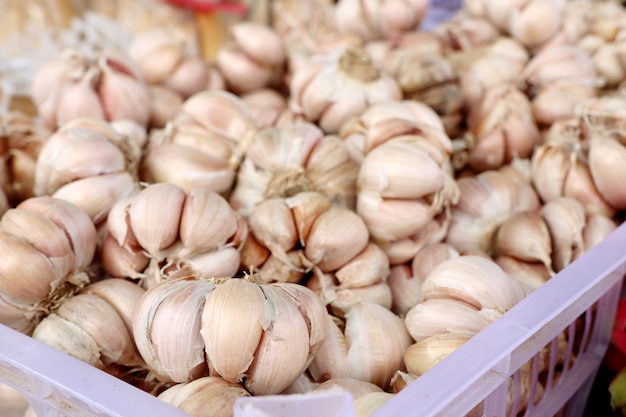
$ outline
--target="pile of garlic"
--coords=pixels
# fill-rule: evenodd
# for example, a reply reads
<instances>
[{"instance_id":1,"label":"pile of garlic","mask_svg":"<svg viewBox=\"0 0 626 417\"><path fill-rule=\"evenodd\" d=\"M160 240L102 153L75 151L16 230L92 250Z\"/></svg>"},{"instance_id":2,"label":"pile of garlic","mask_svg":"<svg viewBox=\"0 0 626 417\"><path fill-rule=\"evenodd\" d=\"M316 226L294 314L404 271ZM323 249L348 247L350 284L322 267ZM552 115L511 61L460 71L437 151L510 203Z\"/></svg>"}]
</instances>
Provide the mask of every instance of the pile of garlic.
<instances>
[{"instance_id":1,"label":"pile of garlic","mask_svg":"<svg viewBox=\"0 0 626 417\"><path fill-rule=\"evenodd\" d=\"M626 154L625 98L619 88L626 80L622 52L626 10L612 2L528 0L524 6L490 0L467 0L452 19L427 30L419 30L429 6L427 1L314 1L314 8L286 0L273 2L274 27L251 22L236 23L214 62L203 62L196 46L161 27L137 33L123 51L65 51L41 66L32 79L31 98L39 114L6 113L0 116L0 214L0 239L7 261L0 266L0 322L78 358L196 416L231 416L234 401L242 396L304 393L339 387L351 393L359 416L367 416L612 232L626 210L626 193L619 185ZM540 368L574 359L562 353L576 343L562 333L556 351L542 350ZM508 414L522 413L530 402L530 372L524 367L519 401L510 401Z\"/></svg>"}]
</instances>

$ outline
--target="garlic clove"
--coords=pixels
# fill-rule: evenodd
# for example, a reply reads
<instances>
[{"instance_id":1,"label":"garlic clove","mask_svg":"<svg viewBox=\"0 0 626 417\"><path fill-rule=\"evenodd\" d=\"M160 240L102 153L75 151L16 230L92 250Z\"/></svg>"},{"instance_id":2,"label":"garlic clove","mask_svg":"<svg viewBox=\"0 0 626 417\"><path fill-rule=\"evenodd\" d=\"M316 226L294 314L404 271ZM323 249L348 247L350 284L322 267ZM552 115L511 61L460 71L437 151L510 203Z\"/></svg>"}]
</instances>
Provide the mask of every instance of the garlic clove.
<instances>
[{"instance_id":1,"label":"garlic clove","mask_svg":"<svg viewBox=\"0 0 626 417\"><path fill-rule=\"evenodd\" d=\"M349 392L353 399L355 400L365 394L375 392L383 392L382 388L377 385L370 382L360 380L353 378L332 378L318 385L313 389L316 391L331 390L339 388L341 390Z\"/></svg>"},{"instance_id":2,"label":"garlic clove","mask_svg":"<svg viewBox=\"0 0 626 417\"><path fill-rule=\"evenodd\" d=\"M416 254L411 261L411 266L413 275L418 282L423 283L426 278L435 267L441 263L449 259L460 256L459 252L450 244L439 242L426 245L419 251Z\"/></svg>"},{"instance_id":3,"label":"garlic clove","mask_svg":"<svg viewBox=\"0 0 626 417\"><path fill-rule=\"evenodd\" d=\"M207 299L202 310L202 325L201 334L204 341L206 353L211 369L227 381L235 383L243 380L249 373L249 369L254 360L258 345L263 337L263 333L271 324L272 320L271 313L265 309L266 303L270 303L259 286L245 279L231 278L218 285ZM234 332L233 329L246 329Z\"/></svg>"},{"instance_id":4,"label":"garlic clove","mask_svg":"<svg viewBox=\"0 0 626 417\"><path fill-rule=\"evenodd\" d=\"M545 264L538 262L527 262L511 256L500 255L493 260L506 272L515 278L520 282L526 293L529 293L538 288L546 282L553 276L554 272L548 269Z\"/></svg>"},{"instance_id":5,"label":"garlic clove","mask_svg":"<svg viewBox=\"0 0 626 417\"><path fill-rule=\"evenodd\" d=\"M524 261L532 262L537 261L542 262L550 270L552 270L552 242L549 230L541 215L541 210L528 210L512 214L509 218L502 222L495 234L495 240L493 246L495 254L512 256Z\"/></svg>"},{"instance_id":6,"label":"garlic clove","mask_svg":"<svg viewBox=\"0 0 626 417\"><path fill-rule=\"evenodd\" d=\"M45 318L34 330L32 335L33 339L37 340L74 357L95 367L102 369L103 365L100 359L100 349L95 339L85 330L81 326L62 318L53 312Z\"/></svg>"},{"instance_id":7,"label":"garlic clove","mask_svg":"<svg viewBox=\"0 0 626 417\"><path fill-rule=\"evenodd\" d=\"M266 263L271 256L270 250L258 241L254 235L250 234L240 249L241 265L241 269L246 270L253 270Z\"/></svg>"},{"instance_id":8,"label":"garlic clove","mask_svg":"<svg viewBox=\"0 0 626 417\"><path fill-rule=\"evenodd\" d=\"M585 226L583 230L583 238L585 250L586 251L597 244L610 234L610 233L616 229L617 225L613 218L607 216L599 213L594 213L592 214L587 214Z\"/></svg>"},{"instance_id":9,"label":"garlic clove","mask_svg":"<svg viewBox=\"0 0 626 417\"><path fill-rule=\"evenodd\" d=\"M241 261L239 250L231 246L225 246L213 250L207 251L193 255L189 255L185 249L181 250L182 254L176 253L176 251L167 251L166 255L170 263L175 263L176 259L180 263L189 266L203 276L210 277L228 277L236 275Z\"/></svg>"},{"instance_id":10,"label":"garlic clove","mask_svg":"<svg viewBox=\"0 0 626 417\"><path fill-rule=\"evenodd\" d=\"M376 244L369 242L362 251L338 268L334 273L335 277L339 283L339 287L351 288L358 287L363 287L385 280L390 272L389 259L383 250Z\"/></svg>"},{"instance_id":11,"label":"garlic clove","mask_svg":"<svg viewBox=\"0 0 626 417\"><path fill-rule=\"evenodd\" d=\"M443 262L433 269L422 285L422 292L424 300L439 298L452 298L466 303L479 310L486 309L492 309L503 314L524 298L526 294L518 281L506 273L493 260L481 256L469 255L464 255Z\"/></svg>"},{"instance_id":12,"label":"garlic clove","mask_svg":"<svg viewBox=\"0 0 626 417\"><path fill-rule=\"evenodd\" d=\"M384 406L385 403L393 398L395 394L387 392L371 392L362 395L354 400L355 417L369 417L373 415L377 410Z\"/></svg>"},{"instance_id":13,"label":"garlic clove","mask_svg":"<svg viewBox=\"0 0 626 417\"><path fill-rule=\"evenodd\" d=\"M438 334L471 332L477 333L488 325L489 321L477 310L462 302L452 299L432 299L426 300L417 304L406 313L405 320L405 324L412 338L417 342Z\"/></svg>"},{"instance_id":14,"label":"garlic clove","mask_svg":"<svg viewBox=\"0 0 626 417\"><path fill-rule=\"evenodd\" d=\"M224 245L237 231L238 226L237 217L234 211L223 197L207 188L197 188L189 191L185 199L181 215L179 230L179 239L190 253L202 252L215 249Z\"/></svg>"},{"instance_id":15,"label":"garlic clove","mask_svg":"<svg viewBox=\"0 0 626 417\"><path fill-rule=\"evenodd\" d=\"M176 241L179 231L180 220L187 194L177 186L167 183L156 183L148 186L135 195L128 211L130 225L138 242L150 255L156 255L159 251L168 247Z\"/></svg>"},{"instance_id":16,"label":"garlic clove","mask_svg":"<svg viewBox=\"0 0 626 417\"><path fill-rule=\"evenodd\" d=\"M58 278L66 276L72 272L75 266L75 258L71 243L66 236L65 231L50 219L42 214L33 211L17 209L9 209L2 217L0 221L0 230L30 245L48 258L54 271L54 275Z\"/></svg>"},{"instance_id":17,"label":"garlic clove","mask_svg":"<svg viewBox=\"0 0 626 417\"><path fill-rule=\"evenodd\" d=\"M138 190L138 186L136 182L129 173L125 171L115 173L92 176L79 179L66 184L58 188L52 195L53 197L68 201L85 211L95 224L98 224L106 219L111 208L118 200L135 194Z\"/></svg>"},{"instance_id":18,"label":"garlic clove","mask_svg":"<svg viewBox=\"0 0 626 417\"><path fill-rule=\"evenodd\" d=\"M157 398L178 408L194 417L232 416L235 402L238 398L251 396L240 384L226 383L222 378L214 376L207 377L202 377L190 382L176 385L162 392Z\"/></svg>"},{"instance_id":19,"label":"garlic clove","mask_svg":"<svg viewBox=\"0 0 626 417\"><path fill-rule=\"evenodd\" d=\"M399 392L411 383L417 379L417 376L403 371L397 371L392 378L391 383L392 392L397 393Z\"/></svg>"},{"instance_id":20,"label":"garlic clove","mask_svg":"<svg viewBox=\"0 0 626 417\"><path fill-rule=\"evenodd\" d=\"M410 309L417 304L422 301L422 293L421 288L422 282L412 273L411 268L408 264L400 264L391 266L389 275L387 277L387 283L390 289L392 297L392 303L391 310L400 316L405 316Z\"/></svg>"},{"instance_id":21,"label":"garlic clove","mask_svg":"<svg viewBox=\"0 0 626 417\"><path fill-rule=\"evenodd\" d=\"M80 80L69 82L64 86L62 94L56 104L57 108L56 115L56 124L61 125L75 119L84 117L105 120L105 115L97 93L95 89L100 74L97 68L90 68L83 76Z\"/></svg>"},{"instance_id":22,"label":"garlic clove","mask_svg":"<svg viewBox=\"0 0 626 417\"><path fill-rule=\"evenodd\" d=\"M155 128L162 128L177 115L182 107L183 97L174 91L164 86L158 85L148 85L148 91L150 98L150 114L151 112L149 126Z\"/></svg>"},{"instance_id":23,"label":"garlic clove","mask_svg":"<svg viewBox=\"0 0 626 417\"><path fill-rule=\"evenodd\" d=\"M197 378L207 373L207 366L204 341L200 333L203 324L202 309L208 296L215 288L215 284L207 281L192 279L178 279L163 282L149 289L139 301L133 316L133 335L137 348L145 362L159 380L167 382L186 382Z\"/></svg>"},{"instance_id":24,"label":"garlic clove","mask_svg":"<svg viewBox=\"0 0 626 417\"><path fill-rule=\"evenodd\" d=\"M163 83L167 87L180 94L182 97L187 98L208 88L209 80L209 70L205 62L199 57L188 56L185 60L182 61Z\"/></svg>"},{"instance_id":25,"label":"garlic clove","mask_svg":"<svg viewBox=\"0 0 626 417\"><path fill-rule=\"evenodd\" d=\"M135 308L139 301L146 291L137 284L125 279L110 278L106 278L90 284L82 289L79 294L91 294L100 298L107 302L110 306L114 308L117 314L125 324L129 334L132 334L132 321Z\"/></svg>"},{"instance_id":26,"label":"garlic clove","mask_svg":"<svg viewBox=\"0 0 626 417\"><path fill-rule=\"evenodd\" d=\"M338 269L356 256L365 249L369 240L368 228L359 215L348 209L337 207L332 207L318 216L311 228L305 247L305 254L308 259L324 271L330 271Z\"/></svg>"},{"instance_id":27,"label":"garlic clove","mask_svg":"<svg viewBox=\"0 0 626 417\"><path fill-rule=\"evenodd\" d=\"M408 143L396 142L387 142L370 151L365 157L359 170L358 179L358 185L361 191L376 191L382 198L416 199L440 190L443 186L443 174L441 169L428 154L421 149Z\"/></svg>"},{"instance_id":28,"label":"garlic clove","mask_svg":"<svg viewBox=\"0 0 626 417\"><path fill-rule=\"evenodd\" d=\"M438 334L427 338L415 343L407 348L403 358L408 372L419 377L425 373L434 366L461 346L475 334L471 332L465 332L460 334L450 333Z\"/></svg>"},{"instance_id":29,"label":"garlic clove","mask_svg":"<svg viewBox=\"0 0 626 417\"><path fill-rule=\"evenodd\" d=\"M552 242L553 256L552 254L553 267L556 272L560 271L581 255L584 251L584 246L583 231L585 224L585 213L584 208L578 200L568 197L561 197L545 203L541 210L541 215L545 222L549 230Z\"/></svg>"},{"instance_id":30,"label":"garlic clove","mask_svg":"<svg viewBox=\"0 0 626 417\"><path fill-rule=\"evenodd\" d=\"M626 150L622 144L616 140L608 137L604 137L598 133L592 133L589 149L589 168L595 184L602 197L612 206L618 209L626 208L626 194L616 185L620 183L622 176L621 170L626 162Z\"/></svg>"},{"instance_id":31,"label":"garlic clove","mask_svg":"<svg viewBox=\"0 0 626 417\"><path fill-rule=\"evenodd\" d=\"M273 286L281 289L299 306L298 309L303 318L308 329L309 337L309 354L306 367L310 363L325 341L328 330L327 312L326 307L319 296L305 287L298 285L283 285L279 283Z\"/></svg>"},{"instance_id":32,"label":"garlic clove","mask_svg":"<svg viewBox=\"0 0 626 417\"><path fill-rule=\"evenodd\" d=\"M159 84L164 82L167 78L182 61L184 58L184 50L180 42L177 42L171 34L164 30L157 29L146 32L134 37L128 49L129 57L136 62L144 80L150 84Z\"/></svg>"},{"instance_id":33,"label":"garlic clove","mask_svg":"<svg viewBox=\"0 0 626 417\"><path fill-rule=\"evenodd\" d=\"M259 268L247 268L255 273L255 279L260 283L288 282L289 283L300 283L305 276L306 271L310 270L311 264L306 258L302 249L295 249L287 252L286 255L289 263L285 263L283 259L271 254L266 259Z\"/></svg>"},{"instance_id":34,"label":"garlic clove","mask_svg":"<svg viewBox=\"0 0 626 417\"><path fill-rule=\"evenodd\" d=\"M250 215L248 219L250 230L258 241L272 252L272 254L285 262L289 264L286 253L296 245L299 240L298 234L294 220L290 210L283 198L274 198L263 201L256 206L254 210Z\"/></svg>"},{"instance_id":35,"label":"garlic clove","mask_svg":"<svg viewBox=\"0 0 626 417\"><path fill-rule=\"evenodd\" d=\"M147 127L150 116L150 97L146 85L128 60L111 54L103 54L99 59L98 65L102 72L98 90L103 109L107 120L129 119Z\"/></svg>"},{"instance_id":36,"label":"garlic clove","mask_svg":"<svg viewBox=\"0 0 626 417\"><path fill-rule=\"evenodd\" d=\"M328 210L331 206L331 201L322 194L317 192L310 191L298 193L290 197L285 198L285 202L290 209L298 232L300 245L304 246L309 236L309 234L314 223L320 215Z\"/></svg>"},{"instance_id":37,"label":"garlic clove","mask_svg":"<svg viewBox=\"0 0 626 417\"><path fill-rule=\"evenodd\" d=\"M244 384L247 390L257 395L268 394L276 394L282 391L305 370L309 362L309 331L299 311L299 304L277 286L268 285L260 287L269 304L266 308L271 309L269 320L271 324L265 329L247 373ZM305 286L300 291L306 291Z\"/></svg>"},{"instance_id":38,"label":"garlic clove","mask_svg":"<svg viewBox=\"0 0 626 417\"><path fill-rule=\"evenodd\" d=\"M127 330L126 325L113 307L103 299L93 294L84 293L75 295L63 302L56 312L59 317L78 326L91 336L97 343L100 354L100 359L105 366L112 363L116 363L127 366L141 365L142 361L135 349L131 334ZM73 355L73 352L67 352Z\"/></svg>"}]
</instances>

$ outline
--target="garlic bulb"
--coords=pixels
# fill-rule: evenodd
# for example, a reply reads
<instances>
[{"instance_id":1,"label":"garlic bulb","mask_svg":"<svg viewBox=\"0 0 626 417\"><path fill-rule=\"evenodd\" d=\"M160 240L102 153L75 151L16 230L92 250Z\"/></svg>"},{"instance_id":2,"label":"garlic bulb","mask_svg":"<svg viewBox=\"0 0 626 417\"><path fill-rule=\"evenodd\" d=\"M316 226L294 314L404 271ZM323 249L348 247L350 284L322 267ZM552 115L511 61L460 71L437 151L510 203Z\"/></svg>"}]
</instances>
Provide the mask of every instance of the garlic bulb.
<instances>
[{"instance_id":1,"label":"garlic bulb","mask_svg":"<svg viewBox=\"0 0 626 417\"><path fill-rule=\"evenodd\" d=\"M1 143L0 147L4 162L0 168L0 187L4 192L7 198L7 204L14 206L26 199L35 196L34 189L34 180L37 160L41 149L52 133L34 118L19 112L12 112L0 116L0 139Z\"/></svg>"},{"instance_id":2,"label":"garlic bulb","mask_svg":"<svg viewBox=\"0 0 626 417\"><path fill-rule=\"evenodd\" d=\"M308 368L310 374L314 380L322 382L329 379L346 377L353 378L373 383L385 389L389 386L391 378L397 370L404 370L403 357L405 349L413 342L404 325L403 320L386 308L374 303L366 302L361 302L356 304L345 314L345 319L341 320L328 316L329 327L326 340Z\"/></svg>"},{"instance_id":3,"label":"garlic bulb","mask_svg":"<svg viewBox=\"0 0 626 417\"><path fill-rule=\"evenodd\" d=\"M146 152L142 162L141 179L149 183L160 182L168 182L188 191L194 188L205 187L223 195L229 194L233 185L236 173L248 143L252 136L256 133L257 127L250 108L242 99L227 91L215 90L209 90L197 93L185 100L180 113L162 129L151 132Z\"/></svg>"},{"instance_id":4,"label":"garlic bulb","mask_svg":"<svg viewBox=\"0 0 626 417\"><path fill-rule=\"evenodd\" d=\"M527 0L514 3L502 3L495 0L486 0L486 13L492 22L511 36L531 48L537 47L543 43L548 41L558 32L564 19L566 6L566 0Z\"/></svg>"},{"instance_id":5,"label":"garlic bulb","mask_svg":"<svg viewBox=\"0 0 626 417\"><path fill-rule=\"evenodd\" d=\"M141 134L124 134L122 123L128 123L136 127L133 121L120 121L109 123L95 119L78 118L66 123L51 136L42 147L35 165L34 190L36 195L48 195L68 201L84 210L96 224L105 220L112 206L115 202L136 192L138 188L137 171L146 137L142 128L139 127Z\"/></svg>"},{"instance_id":6,"label":"garlic bulb","mask_svg":"<svg viewBox=\"0 0 626 417\"><path fill-rule=\"evenodd\" d=\"M267 199L258 204L248 219L250 237L242 247L242 269L255 271L259 282L306 282L307 286L317 292L328 305L341 311L348 308L362 296L372 289L372 295L379 294L382 303L390 306L391 297L385 279L389 273L389 262L387 257L377 245L369 241L369 233L362 219L352 210L332 204L329 199L317 192L301 192L291 197Z\"/></svg>"},{"instance_id":7,"label":"garlic bulb","mask_svg":"<svg viewBox=\"0 0 626 417\"><path fill-rule=\"evenodd\" d=\"M425 0L412 0L408 1L394 0L383 1L377 0L367 0L363 2L355 0L339 0L335 7L335 24L339 31L354 34L366 41L378 39L391 39L405 32L410 32L417 29L425 17L429 7L429 2Z\"/></svg>"},{"instance_id":8,"label":"garlic bulb","mask_svg":"<svg viewBox=\"0 0 626 417\"><path fill-rule=\"evenodd\" d=\"M468 165L476 171L483 171L489 169L494 169L510 162L515 158L529 158L541 139L541 135L532 115L531 103L525 94L512 85L500 85L487 90L478 105L470 109L467 121L473 143L468 151Z\"/></svg>"},{"instance_id":9,"label":"garlic bulb","mask_svg":"<svg viewBox=\"0 0 626 417\"><path fill-rule=\"evenodd\" d=\"M452 61L455 69L459 74L459 81L466 108L470 109L481 101L486 92L497 86L512 84L518 81L530 58L529 54L525 47L514 39L506 37L500 37L480 49L472 49L448 55L448 59Z\"/></svg>"},{"instance_id":10,"label":"garlic bulb","mask_svg":"<svg viewBox=\"0 0 626 417\"><path fill-rule=\"evenodd\" d=\"M92 118L109 121L124 119L132 120L144 126L148 123L150 116L150 100L147 87L132 59L123 54L106 51L99 52L94 56L87 56L75 50L66 50L59 56L41 65L34 74L31 85L32 98L44 123L48 128L53 129L76 118Z\"/></svg>"},{"instance_id":11,"label":"garlic bulb","mask_svg":"<svg viewBox=\"0 0 626 417\"><path fill-rule=\"evenodd\" d=\"M178 382L187 382L205 375L210 369L211 375L220 376L230 383L242 382L246 389L255 395L280 393L302 374L325 340L327 332L326 310L320 299L306 287L296 284L256 284L248 279L230 278L209 281L190 277L163 282L147 291L135 311L133 329L137 346L146 363L160 379ZM172 329L172 316L181 319L175 330Z\"/></svg>"},{"instance_id":12,"label":"garlic bulb","mask_svg":"<svg viewBox=\"0 0 626 417\"><path fill-rule=\"evenodd\" d=\"M588 142L585 137L584 128L578 119L565 119L565 120L554 123L547 134L545 142L536 149L531 159L531 174L532 182L538 194L545 203L561 196L575 198L583 204L586 211L603 213L612 217L616 210L600 193L597 185L591 173L589 162L589 152L587 148ZM606 154L602 160L606 160Z\"/></svg>"},{"instance_id":13,"label":"garlic bulb","mask_svg":"<svg viewBox=\"0 0 626 417\"><path fill-rule=\"evenodd\" d=\"M579 103L585 99L596 95L597 86L596 75L590 54L578 47L570 45L556 45L542 50L532 57L524 69L519 80L520 89L526 93L532 101L535 120L542 126L549 126L556 121L573 117Z\"/></svg>"},{"instance_id":14,"label":"garlic bulb","mask_svg":"<svg viewBox=\"0 0 626 417\"><path fill-rule=\"evenodd\" d=\"M159 399L184 411L194 417L211 417L215 416L232 417L235 400L241 397L246 397L251 395L241 385L228 382L217 376L205 376L189 382L177 384L167 389L157 396Z\"/></svg>"},{"instance_id":15,"label":"garlic bulb","mask_svg":"<svg viewBox=\"0 0 626 417\"><path fill-rule=\"evenodd\" d=\"M444 241L452 246L461 253L473 250L480 250L489 255L494 235L501 223L515 213L538 208L540 204L537 194L526 175L521 172L517 168L506 165L497 170L484 171L476 176L465 176L457 179L457 183L460 190L460 198L457 204L452 207L450 224Z\"/></svg>"},{"instance_id":16,"label":"garlic bulb","mask_svg":"<svg viewBox=\"0 0 626 417\"><path fill-rule=\"evenodd\" d=\"M109 278L86 286L83 291L64 300L56 310L41 321L35 328L32 334L33 338L75 357L96 367L106 370L107 366L114 364L129 367L142 366L143 362L134 344L131 326L131 322L135 306L145 291L135 284L124 280ZM95 286L93 290L89 289L91 285Z\"/></svg>"},{"instance_id":17,"label":"garlic bulb","mask_svg":"<svg viewBox=\"0 0 626 417\"><path fill-rule=\"evenodd\" d=\"M67 201L51 197L31 197L5 213L0 221L0 243L5 261L1 263L0 284L0 322L29 335L37 323L44 317L56 309L61 302L89 282L88 270L92 262L96 248L96 228L85 212Z\"/></svg>"},{"instance_id":18,"label":"garlic bulb","mask_svg":"<svg viewBox=\"0 0 626 417\"><path fill-rule=\"evenodd\" d=\"M128 55L135 63L145 82L149 85L162 85L181 95L183 99L208 88L209 74L208 66L196 51L183 39L177 39L176 34L170 31L161 28L146 31L134 37L128 48Z\"/></svg>"},{"instance_id":19,"label":"garlic bulb","mask_svg":"<svg viewBox=\"0 0 626 417\"><path fill-rule=\"evenodd\" d=\"M442 240L448 227L450 207L458 201L459 191L453 176L450 159L451 141L442 130L429 124L406 120L401 116L395 119L392 112L383 115L367 127L373 133L383 126L394 126L380 135L370 135L378 141L371 145L365 144L366 154L360 166L357 179L358 190L356 211L365 220L373 240L383 248L389 257L391 264L403 263L412 258L418 250L426 244Z\"/></svg>"},{"instance_id":20,"label":"garlic bulb","mask_svg":"<svg viewBox=\"0 0 626 417\"><path fill-rule=\"evenodd\" d=\"M216 58L216 63L230 90L239 93L247 92L270 86L280 85L279 81L283 75L286 58L282 42L277 32L272 28L264 24L251 21L234 23L229 29L230 39L219 47Z\"/></svg>"},{"instance_id":21,"label":"garlic bulb","mask_svg":"<svg viewBox=\"0 0 626 417\"><path fill-rule=\"evenodd\" d=\"M399 100L402 96L402 91L393 77L375 65L367 51L361 47L349 47L309 57L306 61L295 68L289 84L290 98L290 104L297 112L301 112L308 120L319 125L324 132L330 134L336 133L348 118L365 110L370 104L387 100Z\"/></svg>"},{"instance_id":22,"label":"garlic bulb","mask_svg":"<svg viewBox=\"0 0 626 417\"><path fill-rule=\"evenodd\" d=\"M206 188L197 188L187 192L174 185L166 183L150 184L134 195L116 202L107 219L107 228L101 251L102 266L111 276L141 279L143 286L147 288L182 271L188 269L210 276L230 276L236 273L240 264L239 247L247 237L247 226L220 195Z\"/></svg>"},{"instance_id":23,"label":"garlic bulb","mask_svg":"<svg viewBox=\"0 0 626 417\"><path fill-rule=\"evenodd\" d=\"M290 197L300 192L319 192L338 204L350 208L355 206L356 184L358 165L351 157L345 144L336 136L326 135L314 124L307 122L295 122L279 126L262 129L250 140L237 175L237 181L228 200L234 209L245 217L249 216L256 205L266 199Z\"/></svg>"}]
</instances>

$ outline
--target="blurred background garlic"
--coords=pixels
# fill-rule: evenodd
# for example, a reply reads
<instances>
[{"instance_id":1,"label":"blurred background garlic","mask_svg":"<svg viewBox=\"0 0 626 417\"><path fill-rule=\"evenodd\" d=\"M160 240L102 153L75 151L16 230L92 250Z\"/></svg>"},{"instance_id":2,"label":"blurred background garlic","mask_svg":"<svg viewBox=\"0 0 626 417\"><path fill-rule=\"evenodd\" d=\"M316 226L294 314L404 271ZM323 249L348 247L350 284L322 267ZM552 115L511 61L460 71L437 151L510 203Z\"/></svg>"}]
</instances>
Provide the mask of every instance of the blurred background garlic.
<instances>
[{"instance_id":1,"label":"blurred background garlic","mask_svg":"<svg viewBox=\"0 0 626 417\"><path fill-rule=\"evenodd\" d=\"M398 100L402 98L402 92L395 78L377 66L366 49L360 46L339 48L325 53L316 54L304 60L295 67L289 83L290 105L297 113L301 113L311 122L315 123L327 134L337 133L342 124L350 117L359 114L371 104L387 100Z\"/></svg>"},{"instance_id":2,"label":"blurred background garlic","mask_svg":"<svg viewBox=\"0 0 626 417\"><path fill-rule=\"evenodd\" d=\"M146 151L142 163L140 174L141 179L147 182L169 182L187 191L199 187L205 187L225 196L229 195L234 184L236 173L248 143L257 130L256 122L249 106L239 97L230 92L219 90L208 90L197 93L185 100L180 111L176 117L168 122L164 128L151 131Z\"/></svg>"},{"instance_id":3,"label":"blurred background garlic","mask_svg":"<svg viewBox=\"0 0 626 417\"><path fill-rule=\"evenodd\" d=\"M377 0L367 0L362 2L357 0L338 0L334 10L335 25L339 31L354 34L366 41L378 39L391 39L405 32L410 32L418 29L425 17L429 7L429 2L425 0L412 0L408 1L396 0L381 1Z\"/></svg>"},{"instance_id":4,"label":"blurred background garlic","mask_svg":"<svg viewBox=\"0 0 626 417\"><path fill-rule=\"evenodd\" d=\"M30 334L39 321L56 309L62 301L90 282L89 272L96 249L96 229L88 215L78 207L64 200L51 197L31 197L5 213L0 220L0 242L4 259L0 267L0 322L23 333Z\"/></svg>"},{"instance_id":5,"label":"blurred background garlic","mask_svg":"<svg viewBox=\"0 0 626 417\"><path fill-rule=\"evenodd\" d=\"M41 149L50 136L52 132L40 123L33 117L20 112L12 112L0 116L0 154L3 158L3 163L0 169L0 185L7 199L7 205L14 206L26 199L35 196L34 189L36 162ZM3 213L5 210L0 209Z\"/></svg>"},{"instance_id":6,"label":"blurred background garlic","mask_svg":"<svg viewBox=\"0 0 626 417\"><path fill-rule=\"evenodd\" d=\"M33 101L45 125L53 130L71 120L80 117L111 121L125 119L131 120L145 126L148 124L150 116L150 99L147 87L133 60L126 55L118 52L102 51L92 57L72 49L65 51L57 57L43 64L33 76L31 87Z\"/></svg>"},{"instance_id":7,"label":"blurred background garlic","mask_svg":"<svg viewBox=\"0 0 626 417\"><path fill-rule=\"evenodd\" d=\"M163 282L149 290L140 302L133 320L134 337L141 355L157 377L164 381L187 382L207 375L220 376L230 383L241 383L250 392L257 395L280 393L299 377L317 354L327 336L328 323L325 307L317 295L302 285L288 283L256 284L251 279L247 278L226 278L215 280L198 279L191 277ZM180 317L180 322L172 330L172 317ZM232 329L247 329L233 332Z\"/></svg>"},{"instance_id":8,"label":"blurred background garlic","mask_svg":"<svg viewBox=\"0 0 626 417\"><path fill-rule=\"evenodd\" d=\"M469 147L467 164L476 171L480 171L497 168L510 162L515 158L529 158L542 138L532 114L530 99L512 84L504 84L486 90L483 97L477 105L470 108L467 121L471 144Z\"/></svg>"},{"instance_id":9,"label":"blurred background garlic","mask_svg":"<svg viewBox=\"0 0 626 417\"><path fill-rule=\"evenodd\" d=\"M42 147L35 165L34 186L34 193L39 196L48 195L68 201L84 210L96 225L104 222L111 208L117 201L138 191L138 168L146 138L145 130L134 122L126 121L107 122L92 118L78 118L66 123L51 136Z\"/></svg>"},{"instance_id":10,"label":"blurred background garlic","mask_svg":"<svg viewBox=\"0 0 626 417\"><path fill-rule=\"evenodd\" d=\"M175 275L180 271L190 270L209 276L233 276L240 266L239 247L247 237L247 224L243 222L223 197L207 188L197 188L187 192L172 184L158 183L148 185L137 193L115 203L107 219L107 228L100 254L103 268L110 276L117 277L139 279L144 287L148 288Z\"/></svg>"},{"instance_id":11,"label":"blurred background garlic","mask_svg":"<svg viewBox=\"0 0 626 417\"><path fill-rule=\"evenodd\" d=\"M128 48L128 55L133 60L145 83L149 85L160 85L168 88L177 93L184 99L208 88L209 78L209 68L197 50L184 39L178 38L175 33L162 29L156 29L144 32L134 37Z\"/></svg>"},{"instance_id":12,"label":"blurred background garlic","mask_svg":"<svg viewBox=\"0 0 626 417\"><path fill-rule=\"evenodd\" d=\"M589 141L586 133L587 129L580 118L568 118L554 123L544 137L543 143L537 147L531 158L531 181L537 193L543 202L548 202L558 197L572 197L581 202L587 212L598 212L612 217L617 210L600 193L592 175L589 163Z\"/></svg>"},{"instance_id":13,"label":"blurred background garlic","mask_svg":"<svg viewBox=\"0 0 626 417\"><path fill-rule=\"evenodd\" d=\"M268 198L288 198L300 192L318 192L337 204L351 209L355 206L356 184L358 165L352 158L345 143L334 135L327 135L317 126L308 122L296 121L279 126L264 128L251 138L237 174L237 180L229 199L230 204L244 217L249 216L257 204Z\"/></svg>"},{"instance_id":14,"label":"blurred background garlic","mask_svg":"<svg viewBox=\"0 0 626 417\"><path fill-rule=\"evenodd\" d=\"M230 39L219 48L216 58L216 64L224 78L229 89L239 94L256 90L266 87L281 87L285 69L286 57L281 39L275 30L264 24L250 21L234 23L229 29Z\"/></svg>"},{"instance_id":15,"label":"blurred background garlic","mask_svg":"<svg viewBox=\"0 0 626 417\"><path fill-rule=\"evenodd\" d=\"M577 107L580 102L597 94L598 83L596 73L591 56L583 49L575 46L566 44L552 46L544 49L532 57L524 69L518 82L521 90L525 92L531 100L534 118L541 127L551 126L554 122L574 116Z\"/></svg>"}]
</instances>

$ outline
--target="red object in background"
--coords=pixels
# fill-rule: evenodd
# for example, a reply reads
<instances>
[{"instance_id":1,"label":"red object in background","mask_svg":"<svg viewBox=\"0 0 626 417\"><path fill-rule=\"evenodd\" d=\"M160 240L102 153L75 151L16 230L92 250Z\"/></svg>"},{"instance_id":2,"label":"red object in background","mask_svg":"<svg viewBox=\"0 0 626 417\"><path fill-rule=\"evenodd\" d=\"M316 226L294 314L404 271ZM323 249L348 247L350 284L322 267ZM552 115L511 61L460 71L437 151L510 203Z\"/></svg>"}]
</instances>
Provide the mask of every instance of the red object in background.
<instances>
[{"instance_id":1,"label":"red object in background","mask_svg":"<svg viewBox=\"0 0 626 417\"><path fill-rule=\"evenodd\" d=\"M604 365L608 368L615 371L619 371L626 368L626 299L621 299L618 304L611 337L611 341L604 359Z\"/></svg>"},{"instance_id":2,"label":"red object in background","mask_svg":"<svg viewBox=\"0 0 626 417\"><path fill-rule=\"evenodd\" d=\"M164 0L168 3L175 6L192 10L196 12L217 12L233 14L243 16L248 12L248 7L245 5L240 3L219 1L193 0Z\"/></svg>"}]
</instances>

